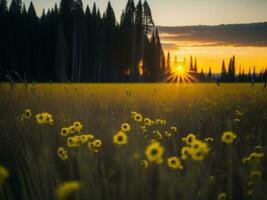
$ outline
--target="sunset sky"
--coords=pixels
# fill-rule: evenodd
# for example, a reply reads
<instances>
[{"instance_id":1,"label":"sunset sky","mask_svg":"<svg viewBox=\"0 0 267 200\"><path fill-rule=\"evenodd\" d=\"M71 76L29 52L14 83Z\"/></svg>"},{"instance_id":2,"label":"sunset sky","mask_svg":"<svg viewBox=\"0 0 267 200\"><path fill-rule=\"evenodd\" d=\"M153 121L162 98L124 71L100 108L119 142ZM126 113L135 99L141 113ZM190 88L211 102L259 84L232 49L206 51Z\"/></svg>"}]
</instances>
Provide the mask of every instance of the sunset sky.
<instances>
[{"instance_id":1,"label":"sunset sky","mask_svg":"<svg viewBox=\"0 0 267 200\"><path fill-rule=\"evenodd\" d=\"M153 17L156 24L163 26L174 26L205 25L213 25L226 24L243 23L262 22L267 21L267 14L266 10L267 6L267 0L185 0L148 0L151 7ZM206 72L211 65L214 72L219 72L222 60L225 59L228 63L228 61L232 55L236 55L237 59L237 66L241 65L248 71L249 66L256 66L258 71L267 66L267 45L262 45L259 48L256 44L252 46L235 44L230 43L226 44L212 43L194 40L195 41L181 40L171 40L170 37L165 37L167 33L161 33L164 50L171 52L172 57L177 56L179 60L185 58L189 60L190 55L198 57L199 68L203 68ZM59 0L33 0L36 9L38 14L42 13L42 8L48 8L59 2ZM127 0L111 0L117 19L119 21L121 13L126 4ZM96 4L100 9L102 13L105 10L108 0L95 0ZM83 0L85 6L88 3L91 8L94 1L88 0ZM27 6L30 1L28 0L24 0Z\"/></svg>"}]
</instances>

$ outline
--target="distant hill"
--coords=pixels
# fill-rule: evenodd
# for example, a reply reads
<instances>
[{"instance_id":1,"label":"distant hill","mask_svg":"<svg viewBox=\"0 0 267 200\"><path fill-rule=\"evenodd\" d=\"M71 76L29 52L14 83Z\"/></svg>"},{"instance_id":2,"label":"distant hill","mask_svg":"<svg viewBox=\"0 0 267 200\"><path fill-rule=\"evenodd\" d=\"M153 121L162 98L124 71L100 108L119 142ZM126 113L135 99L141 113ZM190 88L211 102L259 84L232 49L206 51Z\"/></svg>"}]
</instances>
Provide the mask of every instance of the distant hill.
<instances>
[{"instance_id":1,"label":"distant hill","mask_svg":"<svg viewBox=\"0 0 267 200\"><path fill-rule=\"evenodd\" d=\"M193 26L179 26L175 27L165 26L158 26L159 31L161 34L161 38L164 38L165 40L188 41L193 41L210 42L214 45L223 45L246 46L263 46L261 47L267 46L267 21L262 23L238 24L229 24L225 25L225 24L214 26L207 26L203 25Z\"/></svg>"}]
</instances>

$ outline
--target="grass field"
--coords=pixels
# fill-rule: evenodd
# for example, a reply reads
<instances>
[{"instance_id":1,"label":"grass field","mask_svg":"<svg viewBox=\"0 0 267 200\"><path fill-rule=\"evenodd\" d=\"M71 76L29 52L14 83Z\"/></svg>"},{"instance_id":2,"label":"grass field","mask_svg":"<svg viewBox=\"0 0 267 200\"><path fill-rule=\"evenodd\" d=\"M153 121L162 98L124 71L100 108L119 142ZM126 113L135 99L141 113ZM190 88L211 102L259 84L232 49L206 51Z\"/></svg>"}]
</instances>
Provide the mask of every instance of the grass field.
<instances>
[{"instance_id":1,"label":"grass field","mask_svg":"<svg viewBox=\"0 0 267 200\"><path fill-rule=\"evenodd\" d=\"M263 200L267 199L267 162L266 158L267 128L267 90L260 84L223 84L219 87L215 84L72 84L51 84L17 84L12 87L8 84L0 84L0 199L46 200L59 199L125 200L148 199L159 200L163 199L172 200L182 199L187 200L237 200L242 199ZM36 118L40 113L49 118L47 122ZM75 121L77 125L72 132L71 126ZM32 115L24 113L28 108ZM65 126L68 133L61 132ZM84 141L81 136L89 137ZM221 136L226 132L224 140Z\"/></svg>"}]
</instances>

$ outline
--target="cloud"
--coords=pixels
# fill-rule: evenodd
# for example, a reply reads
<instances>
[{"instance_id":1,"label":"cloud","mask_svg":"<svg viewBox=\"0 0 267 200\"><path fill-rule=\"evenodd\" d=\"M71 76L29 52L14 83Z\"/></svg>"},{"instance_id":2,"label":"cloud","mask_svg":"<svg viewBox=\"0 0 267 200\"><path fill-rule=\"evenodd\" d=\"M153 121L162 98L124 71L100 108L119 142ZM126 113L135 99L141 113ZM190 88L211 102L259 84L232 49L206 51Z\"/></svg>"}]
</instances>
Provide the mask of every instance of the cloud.
<instances>
[{"instance_id":1,"label":"cloud","mask_svg":"<svg viewBox=\"0 0 267 200\"><path fill-rule=\"evenodd\" d=\"M166 46L167 45L186 46L192 46L196 47L201 46L246 46L263 47L267 47L267 23L255 23L251 24L236 24L230 25L208 26L195 26L173 27L158 27L163 45Z\"/></svg>"}]
</instances>

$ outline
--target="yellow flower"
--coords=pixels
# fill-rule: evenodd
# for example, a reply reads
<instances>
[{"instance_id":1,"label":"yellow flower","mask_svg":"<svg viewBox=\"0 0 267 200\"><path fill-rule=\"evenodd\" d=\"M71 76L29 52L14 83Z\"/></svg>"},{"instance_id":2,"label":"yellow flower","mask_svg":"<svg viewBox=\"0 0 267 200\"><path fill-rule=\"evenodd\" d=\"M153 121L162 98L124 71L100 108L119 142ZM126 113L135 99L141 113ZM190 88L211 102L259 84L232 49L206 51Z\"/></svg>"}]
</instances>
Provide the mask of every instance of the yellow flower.
<instances>
[{"instance_id":1,"label":"yellow flower","mask_svg":"<svg viewBox=\"0 0 267 200\"><path fill-rule=\"evenodd\" d=\"M56 196L57 200L63 200L67 199L70 195L72 193L76 191L80 190L81 186L81 183L78 181L68 181L70 182L65 182L59 185L56 189Z\"/></svg>"},{"instance_id":2,"label":"yellow flower","mask_svg":"<svg viewBox=\"0 0 267 200\"><path fill-rule=\"evenodd\" d=\"M144 168L148 168L149 164L147 160L142 160L140 163L140 165Z\"/></svg>"},{"instance_id":3,"label":"yellow flower","mask_svg":"<svg viewBox=\"0 0 267 200\"><path fill-rule=\"evenodd\" d=\"M191 146L194 150L199 151L205 154L209 152L209 150L208 145L204 142L203 142L200 140L195 139L191 144Z\"/></svg>"},{"instance_id":4,"label":"yellow flower","mask_svg":"<svg viewBox=\"0 0 267 200\"><path fill-rule=\"evenodd\" d=\"M252 170L250 173L250 177L257 179L257 178L261 178L262 174L261 171L257 170Z\"/></svg>"},{"instance_id":5,"label":"yellow flower","mask_svg":"<svg viewBox=\"0 0 267 200\"><path fill-rule=\"evenodd\" d=\"M187 145L191 145L191 144L195 139L196 141L196 135L192 133L189 134L184 138L181 139L186 142Z\"/></svg>"},{"instance_id":6,"label":"yellow flower","mask_svg":"<svg viewBox=\"0 0 267 200\"><path fill-rule=\"evenodd\" d=\"M133 119L135 115L138 114L137 112L133 111L131 112L131 116Z\"/></svg>"},{"instance_id":7,"label":"yellow flower","mask_svg":"<svg viewBox=\"0 0 267 200\"><path fill-rule=\"evenodd\" d=\"M90 134L84 134L80 136L80 140L82 144L86 143L90 141L93 141L94 139L94 135Z\"/></svg>"},{"instance_id":8,"label":"yellow flower","mask_svg":"<svg viewBox=\"0 0 267 200\"><path fill-rule=\"evenodd\" d=\"M153 121L147 117L145 118L144 119L144 124L147 126L151 126L153 123Z\"/></svg>"},{"instance_id":9,"label":"yellow flower","mask_svg":"<svg viewBox=\"0 0 267 200\"><path fill-rule=\"evenodd\" d=\"M46 121L44 113L38 113L36 116L36 120L38 124L42 124L46 123Z\"/></svg>"},{"instance_id":10,"label":"yellow flower","mask_svg":"<svg viewBox=\"0 0 267 200\"><path fill-rule=\"evenodd\" d=\"M133 118L134 120L134 121L138 122L142 122L143 117L142 116L141 114L136 113Z\"/></svg>"},{"instance_id":11,"label":"yellow flower","mask_svg":"<svg viewBox=\"0 0 267 200\"><path fill-rule=\"evenodd\" d=\"M74 125L72 125L68 127L69 131L69 134L73 134L77 131L76 130Z\"/></svg>"},{"instance_id":12,"label":"yellow flower","mask_svg":"<svg viewBox=\"0 0 267 200\"><path fill-rule=\"evenodd\" d=\"M76 132L80 132L82 130L83 126L81 123L82 122L77 121L75 122L74 122L72 126L74 126L74 128Z\"/></svg>"},{"instance_id":13,"label":"yellow flower","mask_svg":"<svg viewBox=\"0 0 267 200\"><path fill-rule=\"evenodd\" d=\"M173 126L169 129L175 133L177 133L178 132L177 127Z\"/></svg>"},{"instance_id":14,"label":"yellow flower","mask_svg":"<svg viewBox=\"0 0 267 200\"><path fill-rule=\"evenodd\" d=\"M128 140L127 134L122 131L119 131L118 133L113 136L113 143L120 145L124 145L127 144Z\"/></svg>"},{"instance_id":15,"label":"yellow flower","mask_svg":"<svg viewBox=\"0 0 267 200\"><path fill-rule=\"evenodd\" d=\"M167 164L169 168L176 170L178 169L182 170L183 168L183 167L179 158L175 156L171 157L170 156L167 160Z\"/></svg>"},{"instance_id":16,"label":"yellow flower","mask_svg":"<svg viewBox=\"0 0 267 200\"><path fill-rule=\"evenodd\" d=\"M187 160L191 155L191 148L187 146L183 146L185 147L182 147L181 152L181 159L183 160Z\"/></svg>"},{"instance_id":17,"label":"yellow flower","mask_svg":"<svg viewBox=\"0 0 267 200\"><path fill-rule=\"evenodd\" d=\"M53 116L50 114L46 112L44 113L43 114L43 115L45 119L45 123L52 125L53 125L54 119L53 121Z\"/></svg>"},{"instance_id":18,"label":"yellow flower","mask_svg":"<svg viewBox=\"0 0 267 200\"><path fill-rule=\"evenodd\" d=\"M68 147L74 148L75 147L79 147L81 143L80 138L80 137L75 136L73 137L68 137L67 142Z\"/></svg>"},{"instance_id":19,"label":"yellow flower","mask_svg":"<svg viewBox=\"0 0 267 200\"><path fill-rule=\"evenodd\" d=\"M217 198L217 200L226 200L226 196L227 198L226 193L223 192L219 194Z\"/></svg>"},{"instance_id":20,"label":"yellow flower","mask_svg":"<svg viewBox=\"0 0 267 200\"><path fill-rule=\"evenodd\" d=\"M214 141L213 138L209 137L207 138L205 138L204 141L207 142L213 142Z\"/></svg>"},{"instance_id":21,"label":"yellow flower","mask_svg":"<svg viewBox=\"0 0 267 200\"><path fill-rule=\"evenodd\" d=\"M260 161L264 156L264 154L262 153L252 152L249 157L249 160L258 161Z\"/></svg>"},{"instance_id":22,"label":"yellow flower","mask_svg":"<svg viewBox=\"0 0 267 200\"><path fill-rule=\"evenodd\" d=\"M156 125L165 125L166 124L166 120L158 119L156 119L156 123L155 121Z\"/></svg>"},{"instance_id":23,"label":"yellow flower","mask_svg":"<svg viewBox=\"0 0 267 200\"><path fill-rule=\"evenodd\" d=\"M122 123L124 124L121 124L121 130L124 132L129 132L131 129L130 124L126 123Z\"/></svg>"},{"instance_id":24,"label":"yellow flower","mask_svg":"<svg viewBox=\"0 0 267 200\"><path fill-rule=\"evenodd\" d=\"M102 141L99 139L95 139L92 143L93 146L98 148L102 146Z\"/></svg>"},{"instance_id":25,"label":"yellow flower","mask_svg":"<svg viewBox=\"0 0 267 200\"><path fill-rule=\"evenodd\" d=\"M64 137L68 135L70 132L69 128L65 127L63 128L61 128L61 136L65 136Z\"/></svg>"},{"instance_id":26,"label":"yellow flower","mask_svg":"<svg viewBox=\"0 0 267 200\"><path fill-rule=\"evenodd\" d=\"M199 149L192 149L191 154L192 159L196 161L202 161L203 160L205 156L204 152L203 152Z\"/></svg>"},{"instance_id":27,"label":"yellow flower","mask_svg":"<svg viewBox=\"0 0 267 200\"><path fill-rule=\"evenodd\" d=\"M172 132L166 131L164 132L166 137L172 137Z\"/></svg>"},{"instance_id":28,"label":"yellow flower","mask_svg":"<svg viewBox=\"0 0 267 200\"><path fill-rule=\"evenodd\" d=\"M146 149L145 152L146 158L147 156L148 161L152 162L156 162L162 159L162 156L164 152L164 149L159 142L154 142L150 144L149 144Z\"/></svg>"},{"instance_id":29,"label":"yellow flower","mask_svg":"<svg viewBox=\"0 0 267 200\"><path fill-rule=\"evenodd\" d=\"M238 136L234 133L230 131L226 131L228 132L224 132L221 138L221 139L224 143L229 144L233 143L234 141L237 137Z\"/></svg>"},{"instance_id":30,"label":"yellow flower","mask_svg":"<svg viewBox=\"0 0 267 200\"><path fill-rule=\"evenodd\" d=\"M159 141L160 141L164 138L163 137L159 130L155 130L151 133L153 133L155 139Z\"/></svg>"},{"instance_id":31,"label":"yellow flower","mask_svg":"<svg viewBox=\"0 0 267 200\"><path fill-rule=\"evenodd\" d=\"M23 117L26 119L30 119L32 117L32 113L30 109L26 109L24 112Z\"/></svg>"},{"instance_id":32,"label":"yellow flower","mask_svg":"<svg viewBox=\"0 0 267 200\"><path fill-rule=\"evenodd\" d=\"M7 168L1 165L0 166L0 191L1 189L1 188L8 178L9 176L9 172Z\"/></svg>"},{"instance_id":33,"label":"yellow flower","mask_svg":"<svg viewBox=\"0 0 267 200\"><path fill-rule=\"evenodd\" d=\"M69 159L68 158L68 152L63 148L65 147L59 147L57 151L57 155L63 160Z\"/></svg>"}]
</instances>

